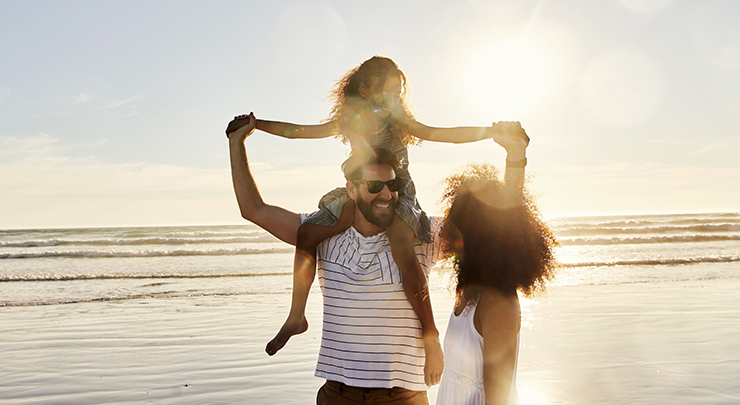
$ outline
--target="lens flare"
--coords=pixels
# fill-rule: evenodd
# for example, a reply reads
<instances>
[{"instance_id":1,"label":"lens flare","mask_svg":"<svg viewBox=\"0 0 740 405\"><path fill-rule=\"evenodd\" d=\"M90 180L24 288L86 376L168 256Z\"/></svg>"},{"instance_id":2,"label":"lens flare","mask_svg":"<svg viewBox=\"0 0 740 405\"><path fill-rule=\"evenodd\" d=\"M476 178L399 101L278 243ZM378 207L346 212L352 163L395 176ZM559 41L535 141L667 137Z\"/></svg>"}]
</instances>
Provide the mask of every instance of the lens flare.
<instances>
[{"instance_id":1,"label":"lens flare","mask_svg":"<svg viewBox=\"0 0 740 405\"><path fill-rule=\"evenodd\" d=\"M546 88L547 76L544 63L538 54L526 46L509 44L500 46L479 54L472 62L468 74L468 82L474 103L485 113L503 119L512 119L508 115L520 112L532 106L543 94Z\"/></svg>"},{"instance_id":2,"label":"lens flare","mask_svg":"<svg viewBox=\"0 0 740 405\"><path fill-rule=\"evenodd\" d=\"M542 394L532 387L528 385L524 385L517 388L517 392L519 397L519 404L524 405L542 405L548 403L545 398Z\"/></svg>"}]
</instances>

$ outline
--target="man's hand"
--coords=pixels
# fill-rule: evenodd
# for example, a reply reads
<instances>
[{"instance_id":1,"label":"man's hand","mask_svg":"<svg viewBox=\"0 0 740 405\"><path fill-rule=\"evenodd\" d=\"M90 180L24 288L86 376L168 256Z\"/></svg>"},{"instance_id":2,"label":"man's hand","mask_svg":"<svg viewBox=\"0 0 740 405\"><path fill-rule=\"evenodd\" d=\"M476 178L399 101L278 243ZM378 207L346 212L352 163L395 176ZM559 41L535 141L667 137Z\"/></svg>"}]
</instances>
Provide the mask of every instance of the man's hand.
<instances>
[{"instance_id":1,"label":"man's hand","mask_svg":"<svg viewBox=\"0 0 740 405\"><path fill-rule=\"evenodd\" d=\"M425 382L427 386L431 386L439 384L444 367L444 355L438 336L423 338L425 353L425 363L424 370Z\"/></svg>"},{"instance_id":2,"label":"man's hand","mask_svg":"<svg viewBox=\"0 0 740 405\"><path fill-rule=\"evenodd\" d=\"M530 139L518 121L501 121L493 124L494 135L493 140L507 151L510 159L519 160L524 159L527 146L528 146Z\"/></svg>"},{"instance_id":3,"label":"man's hand","mask_svg":"<svg viewBox=\"0 0 740 405\"><path fill-rule=\"evenodd\" d=\"M243 142L248 136L252 134L256 126L256 119L253 112L248 115L241 115L237 116L227 125L226 132L227 137L231 139L235 137Z\"/></svg>"}]
</instances>

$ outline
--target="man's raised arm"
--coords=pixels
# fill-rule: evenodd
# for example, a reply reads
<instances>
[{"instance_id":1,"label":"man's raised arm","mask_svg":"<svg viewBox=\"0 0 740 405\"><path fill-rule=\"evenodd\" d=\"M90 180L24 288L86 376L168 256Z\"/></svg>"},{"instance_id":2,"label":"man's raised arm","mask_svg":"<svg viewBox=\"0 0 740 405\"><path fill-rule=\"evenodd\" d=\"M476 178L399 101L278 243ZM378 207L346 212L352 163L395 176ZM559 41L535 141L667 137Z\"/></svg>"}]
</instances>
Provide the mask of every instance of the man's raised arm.
<instances>
[{"instance_id":1,"label":"man's raised arm","mask_svg":"<svg viewBox=\"0 0 740 405\"><path fill-rule=\"evenodd\" d=\"M228 132L232 178L236 196L242 217L254 223L286 243L295 245L297 230L301 223L299 214L289 211L281 207L265 204L258 190L250 170L247 158L245 143L246 138L254 132L256 120L253 114L248 115L249 123L238 128L232 132ZM229 128L233 127L230 123Z\"/></svg>"}]
</instances>

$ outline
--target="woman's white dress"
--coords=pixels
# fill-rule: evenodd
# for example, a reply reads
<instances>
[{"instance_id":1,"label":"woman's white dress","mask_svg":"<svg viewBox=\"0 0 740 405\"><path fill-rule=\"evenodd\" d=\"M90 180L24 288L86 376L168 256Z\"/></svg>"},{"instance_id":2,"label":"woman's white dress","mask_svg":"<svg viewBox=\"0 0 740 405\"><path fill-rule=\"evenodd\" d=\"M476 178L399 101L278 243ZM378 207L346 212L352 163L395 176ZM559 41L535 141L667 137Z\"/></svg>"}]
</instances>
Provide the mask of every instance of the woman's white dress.
<instances>
[{"instance_id":1,"label":"woman's white dress","mask_svg":"<svg viewBox=\"0 0 740 405\"><path fill-rule=\"evenodd\" d=\"M483 378L483 338L475 328L473 320L477 304L469 304L460 315L451 314L444 341L445 367L441 380L437 398L437 405L483 405L485 401ZM517 336L517 353L509 400L509 404L516 404L518 400L516 389L516 368L518 360L519 334Z\"/></svg>"}]
</instances>

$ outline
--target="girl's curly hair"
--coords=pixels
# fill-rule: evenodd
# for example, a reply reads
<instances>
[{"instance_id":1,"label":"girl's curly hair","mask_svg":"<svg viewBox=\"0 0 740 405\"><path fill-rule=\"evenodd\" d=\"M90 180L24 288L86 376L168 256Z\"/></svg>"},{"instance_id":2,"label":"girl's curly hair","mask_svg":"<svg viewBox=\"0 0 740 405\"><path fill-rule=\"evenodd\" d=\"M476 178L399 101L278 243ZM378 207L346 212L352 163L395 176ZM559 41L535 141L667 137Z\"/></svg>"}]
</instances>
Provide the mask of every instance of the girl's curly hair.
<instances>
[{"instance_id":1,"label":"girl's curly hair","mask_svg":"<svg viewBox=\"0 0 740 405\"><path fill-rule=\"evenodd\" d=\"M397 76L401 79L402 89L399 108L394 114L400 114L409 118L414 118L407 99L408 89L406 77L392 59L375 55L361 64L348 72L341 78L337 82L327 97L333 104L330 119L339 124L344 118L347 102L364 100L360 93L360 88L363 84L374 92L383 87L388 77ZM389 131L398 135L405 146L420 145L422 140L415 137L407 132L403 124L391 116L388 119L391 125ZM342 132L338 124L335 129L336 137L344 143L348 142L348 138Z\"/></svg>"},{"instance_id":2,"label":"girl's curly hair","mask_svg":"<svg viewBox=\"0 0 740 405\"><path fill-rule=\"evenodd\" d=\"M470 299L476 299L481 287L494 289L506 295L515 294L518 289L527 297L543 290L547 281L552 278L557 265L552 249L558 244L554 236L541 218L530 196L526 192L518 205L508 207L504 206L504 186L494 166L486 164L470 164L445 180L441 202L446 208L445 220L440 233L443 257L452 258L457 283L456 290L458 294L464 292Z\"/></svg>"}]
</instances>

